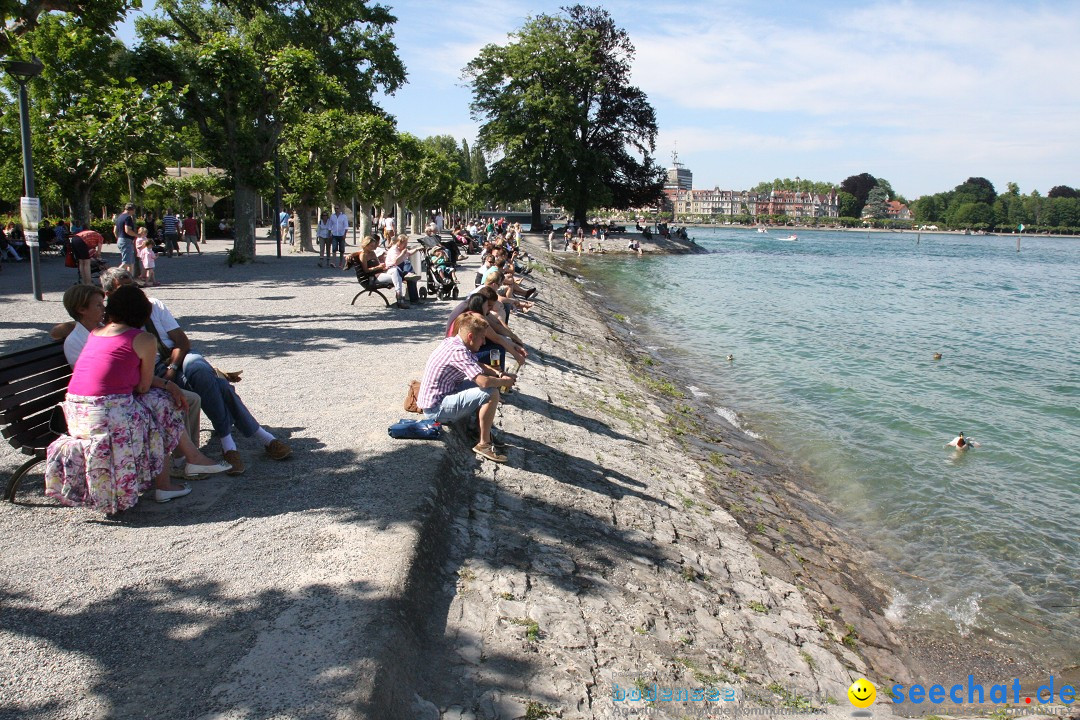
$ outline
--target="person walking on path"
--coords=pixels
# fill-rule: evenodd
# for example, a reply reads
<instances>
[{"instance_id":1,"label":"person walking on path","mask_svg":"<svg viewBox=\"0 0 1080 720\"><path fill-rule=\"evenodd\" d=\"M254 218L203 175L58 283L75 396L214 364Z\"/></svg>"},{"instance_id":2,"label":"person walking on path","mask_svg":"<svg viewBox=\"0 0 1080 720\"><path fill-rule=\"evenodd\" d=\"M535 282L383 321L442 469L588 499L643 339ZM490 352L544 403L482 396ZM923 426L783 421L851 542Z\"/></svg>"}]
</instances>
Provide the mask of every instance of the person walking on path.
<instances>
[{"instance_id":1,"label":"person walking on path","mask_svg":"<svg viewBox=\"0 0 1080 720\"><path fill-rule=\"evenodd\" d=\"M279 240L284 241L287 236L289 221L289 214L286 210L282 210L279 214L278 218L279 232Z\"/></svg>"},{"instance_id":2,"label":"person walking on path","mask_svg":"<svg viewBox=\"0 0 1080 720\"><path fill-rule=\"evenodd\" d=\"M183 221L183 227L185 239L185 252L190 252L190 246L194 242L197 254L202 255L201 251L199 247L200 233L199 222L194 218L193 213L189 211L186 218Z\"/></svg>"},{"instance_id":3,"label":"person walking on path","mask_svg":"<svg viewBox=\"0 0 1080 720\"><path fill-rule=\"evenodd\" d=\"M168 257L173 257L174 250L177 256L181 255L179 248L180 225L179 220L170 207L166 212L162 219L162 224L166 253Z\"/></svg>"},{"instance_id":4,"label":"person walking on path","mask_svg":"<svg viewBox=\"0 0 1080 720\"><path fill-rule=\"evenodd\" d=\"M144 227L139 229L139 235L137 241L137 249L139 257L144 269L141 279L146 285L155 286L159 284L156 280L155 269L156 254L153 249L152 244L148 238L146 228Z\"/></svg>"},{"instance_id":5,"label":"person walking on path","mask_svg":"<svg viewBox=\"0 0 1080 720\"><path fill-rule=\"evenodd\" d=\"M320 255L318 267L331 267L330 262L332 258L332 250L330 246L331 236L328 223L328 216L321 213L317 228L317 239Z\"/></svg>"},{"instance_id":6,"label":"person walking on path","mask_svg":"<svg viewBox=\"0 0 1080 720\"><path fill-rule=\"evenodd\" d=\"M117 246L121 256L120 266L127 270L129 274L135 275L136 253L135 242L137 233L134 218L135 207L133 203L127 203L123 212L116 217L115 224L115 233L117 240Z\"/></svg>"},{"instance_id":7,"label":"person walking on path","mask_svg":"<svg viewBox=\"0 0 1080 720\"><path fill-rule=\"evenodd\" d=\"M328 254L328 260L330 260L330 267L337 267L340 265L333 263L333 256L335 252L339 253L341 259L340 266L344 267L345 245L345 236L350 226L349 217L342 212L340 205L336 205L334 214L331 215L328 221L328 226L331 237L330 251Z\"/></svg>"}]
</instances>

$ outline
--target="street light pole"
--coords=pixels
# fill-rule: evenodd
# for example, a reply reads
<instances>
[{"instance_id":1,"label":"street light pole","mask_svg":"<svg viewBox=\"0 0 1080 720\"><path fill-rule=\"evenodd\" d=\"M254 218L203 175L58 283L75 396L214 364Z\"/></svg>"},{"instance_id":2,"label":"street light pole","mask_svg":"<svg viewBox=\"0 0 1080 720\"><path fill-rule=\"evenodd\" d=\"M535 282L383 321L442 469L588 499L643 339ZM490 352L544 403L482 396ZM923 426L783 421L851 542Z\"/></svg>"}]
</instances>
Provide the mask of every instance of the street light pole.
<instances>
[{"instance_id":1,"label":"street light pole","mask_svg":"<svg viewBox=\"0 0 1080 720\"><path fill-rule=\"evenodd\" d=\"M275 146L274 163L275 187L275 215L273 220L274 234L276 241L276 249L277 257L281 258L281 246L282 242L281 233L281 222L280 217L282 210L282 193L280 181L279 158L279 151Z\"/></svg>"},{"instance_id":2,"label":"street light pole","mask_svg":"<svg viewBox=\"0 0 1080 720\"><path fill-rule=\"evenodd\" d=\"M30 62L14 60L3 61L6 70L19 84L19 102L25 193L21 201L21 210L25 240L30 252L32 288L34 298L39 301L43 300L40 279L39 241L37 231L40 220L40 206L35 187L32 163L28 100L26 84L30 79L40 74L43 68L41 61L35 56Z\"/></svg>"}]
</instances>

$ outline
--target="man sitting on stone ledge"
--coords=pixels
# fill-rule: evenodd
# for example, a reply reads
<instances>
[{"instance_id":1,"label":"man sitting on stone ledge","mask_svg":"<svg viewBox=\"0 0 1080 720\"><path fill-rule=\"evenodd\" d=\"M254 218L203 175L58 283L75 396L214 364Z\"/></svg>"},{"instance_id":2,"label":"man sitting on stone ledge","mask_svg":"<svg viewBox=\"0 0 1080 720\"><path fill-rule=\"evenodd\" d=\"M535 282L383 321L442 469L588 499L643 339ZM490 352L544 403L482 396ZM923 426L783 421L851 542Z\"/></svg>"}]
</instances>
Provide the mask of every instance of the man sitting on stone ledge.
<instances>
[{"instance_id":1,"label":"man sitting on stone ledge","mask_svg":"<svg viewBox=\"0 0 1080 720\"><path fill-rule=\"evenodd\" d=\"M428 359L421 382L417 402L427 419L439 422L451 422L469 417L476 413L479 426L479 440L473 451L480 457L501 463L506 461L506 456L497 453L492 440L492 427L500 398L500 389L510 389L514 385L515 377L481 365L474 355L484 343L488 322L476 313L464 313L456 320L456 334L444 339Z\"/></svg>"}]
</instances>

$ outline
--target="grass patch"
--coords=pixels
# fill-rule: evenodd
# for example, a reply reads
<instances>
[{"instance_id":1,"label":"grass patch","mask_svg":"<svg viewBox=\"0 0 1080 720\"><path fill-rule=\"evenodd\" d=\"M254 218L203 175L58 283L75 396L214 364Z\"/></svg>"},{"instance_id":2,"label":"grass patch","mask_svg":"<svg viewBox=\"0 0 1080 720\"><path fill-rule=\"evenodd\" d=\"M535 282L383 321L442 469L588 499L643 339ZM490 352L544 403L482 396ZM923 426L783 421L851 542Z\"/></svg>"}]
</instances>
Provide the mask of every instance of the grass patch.
<instances>
[{"instance_id":1,"label":"grass patch","mask_svg":"<svg viewBox=\"0 0 1080 720\"><path fill-rule=\"evenodd\" d=\"M755 524L755 529L758 533L763 534L766 532L767 528L761 521Z\"/></svg>"},{"instance_id":2,"label":"grass patch","mask_svg":"<svg viewBox=\"0 0 1080 720\"><path fill-rule=\"evenodd\" d=\"M687 582L695 582L698 578L698 573L692 568L688 566L684 566L681 570L681 575L683 579Z\"/></svg>"},{"instance_id":3,"label":"grass patch","mask_svg":"<svg viewBox=\"0 0 1080 720\"><path fill-rule=\"evenodd\" d=\"M606 415L620 420L630 426L632 430L636 432L644 429L644 422L635 415L624 408L614 406L605 401L601 400L596 402L596 408L602 413Z\"/></svg>"},{"instance_id":4,"label":"grass patch","mask_svg":"<svg viewBox=\"0 0 1080 720\"><path fill-rule=\"evenodd\" d=\"M528 701L526 709L525 720L540 720L544 718L556 717L556 713L546 706L534 701Z\"/></svg>"},{"instance_id":5,"label":"grass patch","mask_svg":"<svg viewBox=\"0 0 1080 720\"><path fill-rule=\"evenodd\" d=\"M467 567L463 567L458 569L457 573L459 578L465 581L474 580L476 576L475 572L471 569Z\"/></svg>"},{"instance_id":6,"label":"grass patch","mask_svg":"<svg viewBox=\"0 0 1080 720\"><path fill-rule=\"evenodd\" d=\"M624 323L626 322L626 317L623 315L618 313L614 313L613 317L617 322Z\"/></svg>"},{"instance_id":7,"label":"grass patch","mask_svg":"<svg viewBox=\"0 0 1080 720\"><path fill-rule=\"evenodd\" d=\"M525 637L528 642L534 644L539 642L540 636L540 628L537 622L530 618L524 617L526 618L517 618L512 620L513 623L519 625L524 626L526 629Z\"/></svg>"},{"instance_id":8,"label":"grass patch","mask_svg":"<svg viewBox=\"0 0 1080 720\"><path fill-rule=\"evenodd\" d=\"M732 672L737 676L741 678L746 678L747 676L745 669L735 662L729 661L722 661L721 664Z\"/></svg>"},{"instance_id":9,"label":"grass patch","mask_svg":"<svg viewBox=\"0 0 1080 720\"><path fill-rule=\"evenodd\" d=\"M698 667L691 659L683 657L672 658L676 664L680 665L690 671L696 680L706 686L714 686L720 683L722 679L719 675L708 673Z\"/></svg>"},{"instance_id":10,"label":"grass patch","mask_svg":"<svg viewBox=\"0 0 1080 720\"><path fill-rule=\"evenodd\" d=\"M685 397L685 393L678 389L671 381L664 379L659 379L646 376L640 376L640 382L653 391L672 398L681 399Z\"/></svg>"},{"instance_id":11,"label":"grass patch","mask_svg":"<svg viewBox=\"0 0 1080 720\"><path fill-rule=\"evenodd\" d=\"M728 463L726 456L717 452L711 452L708 457L709 464L719 467L726 467Z\"/></svg>"},{"instance_id":12,"label":"grass patch","mask_svg":"<svg viewBox=\"0 0 1080 720\"><path fill-rule=\"evenodd\" d=\"M632 397L621 391L617 391L615 396L625 407L639 408L643 408L646 404L638 399Z\"/></svg>"},{"instance_id":13,"label":"grass patch","mask_svg":"<svg viewBox=\"0 0 1080 720\"><path fill-rule=\"evenodd\" d=\"M748 605L751 609L759 613L764 614L769 614L769 608L761 602L757 601L751 601Z\"/></svg>"},{"instance_id":14,"label":"grass patch","mask_svg":"<svg viewBox=\"0 0 1080 720\"><path fill-rule=\"evenodd\" d=\"M792 693L787 689L778 683L772 683L766 688L781 697L781 702L784 707L799 710L807 711L812 710L814 706L808 697Z\"/></svg>"},{"instance_id":15,"label":"grass patch","mask_svg":"<svg viewBox=\"0 0 1080 720\"><path fill-rule=\"evenodd\" d=\"M847 623L845 625L846 633L842 639L843 644L844 644L851 648L855 648L857 645L857 641L859 636L854 625Z\"/></svg>"},{"instance_id":16,"label":"grass patch","mask_svg":"<svg viewBox=\"0 0 1080 720\"><path fill-rule=\"evenodd\" d=\"M810 654L805 651L800 651L800 655L803 660L811 671L814 671L816 668L816 664L813 658Z\"/></svg>"},{"instance_id":17,"label":"grass patch","mask_svg":"<svg viewBox=\"0 0 1080 720\"><path fill-rule=\"evenodd\" d=\"M742 514L748 511L746 507L740 503L732 503L729 508L729 511L734 514Z\"/></svg>"}]
</instances>

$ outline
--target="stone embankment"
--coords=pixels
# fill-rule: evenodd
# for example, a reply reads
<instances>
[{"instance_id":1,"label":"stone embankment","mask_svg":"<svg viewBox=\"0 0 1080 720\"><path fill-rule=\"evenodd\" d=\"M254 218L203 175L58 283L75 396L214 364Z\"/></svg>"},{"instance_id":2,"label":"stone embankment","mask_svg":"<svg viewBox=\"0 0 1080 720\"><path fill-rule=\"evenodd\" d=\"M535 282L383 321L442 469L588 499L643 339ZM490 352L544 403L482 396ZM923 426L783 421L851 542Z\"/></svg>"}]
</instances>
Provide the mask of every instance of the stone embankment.
<instances>
[{"instance_id":1,"label":"stone embankment","mask_svg":"<svg viewBox=\"0 0 1080 720\"><path fill-rule=\"evenodd\" d=\"M680 399L681 391L612 333L571 277L554 267L535 271L541 302L531 317L515 321L532 354L520 377L520 388L501 409L499 422L511 443L507 465L462 463L459 488L446 489L427 534L431 565L440 575L415 585L415 609L430 605L412 629L422 646L416 654L416 717L473 718L539 717L544 710L569 718L614 718L625 705L612 701L616 688L732 686L749 705L794 708L848 706L845 692L855 677L908 681L913 676L893 629L883 616L884 592L864 570L867 557L840 537L828 522L828 513L789 480L785 466L761 456L760 449L734 429L710 426ZM456 429L449 442L452 457L467 455L469 442Z\"/></svg>"}]
</instances>

